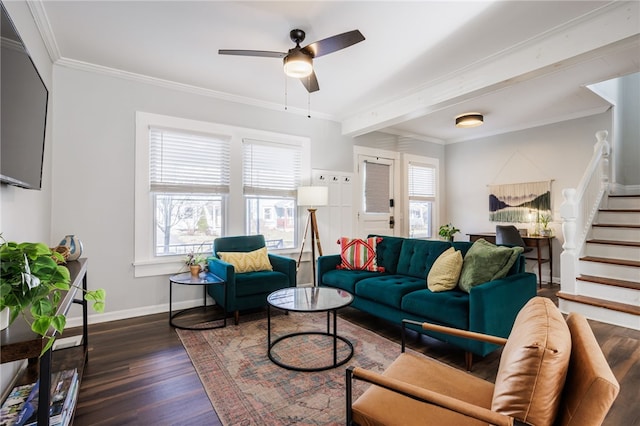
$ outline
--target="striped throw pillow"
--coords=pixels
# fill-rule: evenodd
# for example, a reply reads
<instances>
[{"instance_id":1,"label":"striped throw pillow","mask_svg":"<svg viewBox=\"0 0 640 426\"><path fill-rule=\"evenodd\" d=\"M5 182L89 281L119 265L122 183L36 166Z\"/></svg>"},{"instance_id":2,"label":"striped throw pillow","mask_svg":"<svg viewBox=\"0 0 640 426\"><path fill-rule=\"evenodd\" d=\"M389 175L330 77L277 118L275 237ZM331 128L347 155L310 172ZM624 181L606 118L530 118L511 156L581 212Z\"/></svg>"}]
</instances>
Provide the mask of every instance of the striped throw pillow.
<instances>
[{"instance_id":1,"label":"striped throw pillow","mask_svg":"<svg viewBox=\"0 0 640 426\"><path fill-rule=\"evenodd\" d=\"M346 237L342 237L337 241L341 246L341 263L337 269L359 270L376 271L382 272L383 268L377 266L377 260L376 247L381 237L372 237L365 239L351 239Z\"/></svg>"}]
</instances>

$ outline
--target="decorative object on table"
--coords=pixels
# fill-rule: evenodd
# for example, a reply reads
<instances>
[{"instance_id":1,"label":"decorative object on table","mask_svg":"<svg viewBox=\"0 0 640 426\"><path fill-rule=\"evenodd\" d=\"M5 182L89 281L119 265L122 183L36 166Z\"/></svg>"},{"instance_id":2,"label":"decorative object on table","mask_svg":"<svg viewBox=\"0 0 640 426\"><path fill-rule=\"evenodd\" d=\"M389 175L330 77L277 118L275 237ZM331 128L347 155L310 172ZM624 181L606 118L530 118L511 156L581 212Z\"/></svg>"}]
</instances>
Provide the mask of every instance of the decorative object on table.
<instances>
[{"instance_id":1,"label":"decorative object on table","mask_svg":"<svg viewBox=\"0 0 640 426\"><path fill-rule=\"evenodd\" d=\"M531 211L535 209L538 215L551 214L551 180L545 181L510 184L493 185L489 185L489 220L493 222L523 223L532 222Z\"/></svg>"},{"instance_id":2,"label":"decorative object on table","mask_svg":"<svg viewBox=\"0 0 640 426\"><path fill-rule=\"evenodd\" d=\"M80 258L81 254L82 256L83 246L81 240L72 234L67 235L60 241L59 246L63 246L69 248L69 254L66 260L70 261L74 261Z\"/></svg>"},{"instance_id":3,"label":"decorative object on table","mask_svg":"<svg viewBox=\"0 0 640 426\"><path fill-rule=\"evenodd\" d=\"M54 260L59 264L65 264L69 259L70 254L70 250L69 247L59 245L59 246L52 248L51 249L52 252L56 252L61 256L54 256Z\"/></svg>"},{"instance_id":4,"label":"decorative object on table","mask_svg":"<svg viewBox=\"0 0 640 426\"><path fill-rule=\"evenodd\" d=\"M552 221L552 217L550 214L544 213L545 214L540 214L539 217L538 221L541 226L540 227L539 231L539 235L547 237L552 235L552 231L548 224Z\"/></svg>"},{"instance_id":5,"label":"decorative object on table","mask_svg":"<svg viewBox=\"0 0 640 426\"><path fill-rule=\"evenodd\" d=\"M64 259L61 254L52 250L43 243L34 243L26 242L20 243L4 241L3 237L0 252L0 311L6 308L10 310L9 326L20 314L30 324L32 331L42 336L48 340L41 353L45 353L52 345L55 338L45 335L51 326L61 334L66 324L66 315L56 314L63 292L70 289L70 276L69 271L65 266L57 264ZM84 298L92 303L93 309L98 312L104 312L105 292L102 288L85 292Z\"/></svg>"},{"instance_id":6,"label":"decorative object on table","mask_svg":"<svg viewBox=\"0 0 640 426\"><path fill-rule=\"evenodd\" d=\"M450 223L445 225L441 225L439 229L439 235L444 239L448 241L453 241L454 239L454 234L455 234L461 231Z\"/></svg>"},{"instance_id":7,"label":"decorative object on table","mask_svg":"<svg viewBox=\"0 0 640 426\"><path fill-rule=\"evenodd\" d=\"M319 257L323 255L317 223L316 215L317 207L328 205L328 187L322 186L305 186L297 188L297 206L306 206L308 211L308 215L300 253L297 264L297 269L299 269L305 245L307 233L311 226L311 251L312 275L312 282L315 287L316 283L316 262L315 247L317 243Z\"/></svg>"},{"instance_id":8,"label":"decorative object on table","mask_svg":"<svg viewBox=\"0 0 640 426\"><path fill-rule=\"evenodd\" d=\"M201 243L197 250L193 250L189 252L186 256L184 260L185 265L189 267L192 276L198 277L200 272L204 270L204 266L206 261L206 256L202 252L202 247L204 243Z\"/></svg>"}]
</instances>

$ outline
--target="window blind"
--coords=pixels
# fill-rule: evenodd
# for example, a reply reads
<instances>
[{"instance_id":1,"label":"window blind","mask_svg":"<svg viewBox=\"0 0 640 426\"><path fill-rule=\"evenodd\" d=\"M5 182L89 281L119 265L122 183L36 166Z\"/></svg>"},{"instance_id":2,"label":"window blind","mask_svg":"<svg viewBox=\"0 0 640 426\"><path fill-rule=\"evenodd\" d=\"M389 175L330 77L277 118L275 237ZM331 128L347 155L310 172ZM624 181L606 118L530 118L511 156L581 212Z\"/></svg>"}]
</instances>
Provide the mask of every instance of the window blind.
<instances>
[{"instance_id":1,"label":"window blind","mask_svg":"<svg viewBox=\"0 0 640 426\"><path fill-rule=\"evenodd\" d=\"M149 132L150 144L150 191L155 192L178 193L228 193L230 177L230 139L226 137L209 135L193 134L158 128L150 128Z\"/></svg>"},{"instance_id":2,"label":"window blind","mask_svg":"<svg viewBox=\"0 0 640 426\"><path fill-rule=\"evenodd\" d=\"M365 175L364 184L365 210L368 213L389 213L390 205L390 165L364 161L364 168Z\"/></svg>"},{"instance_id":3,"label":"window blind","mask_svg":"<svg viewBox=\"0 0 640 426\"><path fill-rule=\"evenodd\" d=\"M295 197L297 188L301 183L302 153L302 147L297 145L244 139L243 144L243 186L245 195L262 195L282 197Z\"/></svg>"},{"instance_id":4,"label":"window blind","mask_svg":"<svg viewBox=\"0 0 640 426\"><path fill-rule=\"evenodd\" d=\"M434 198L436 195L436 183L435 168L430 166L426 166L409 163L408 172L408 189L409 197L415 199Z\"/></svg>"}]
</instances>

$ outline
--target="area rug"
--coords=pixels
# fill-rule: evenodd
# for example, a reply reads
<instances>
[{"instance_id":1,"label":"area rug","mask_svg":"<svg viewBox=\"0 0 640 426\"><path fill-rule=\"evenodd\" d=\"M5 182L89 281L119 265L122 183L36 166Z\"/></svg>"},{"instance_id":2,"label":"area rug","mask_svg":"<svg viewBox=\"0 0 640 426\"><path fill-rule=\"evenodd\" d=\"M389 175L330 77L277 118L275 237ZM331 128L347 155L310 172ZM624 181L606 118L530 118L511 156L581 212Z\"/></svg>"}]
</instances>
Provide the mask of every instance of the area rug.
<instances>
[{"instance_id":1,"label":"area rug","mask_svg":"<svg viewBox=\"0 0 640 426\"><path fill-rule=\"evenodd\" d=\"M354 365L381 372L400 354L400 345L338 317L338 334L346 338L354 345L354 357L343 366L320 372L298 372L285 369L274 364L267 356L267 318L263 317L247 321L243 318L238 326L230 325L222 329L189 331L176 330L222 423L228 425L343 425L345 421L345 370L348 365ZM274 348L273 356L282 362L307 367L312 366L316 363L330 363L332 359L333 341L325 336L310 335L280 341ZM326 315L321 313L305 314L292 312L288 315L272 316L272 340L285 334L303 331L326 331ZM347 345L339 341L338 350L338 360L348 352ZM354 396L358 396L366 387L356 386Z\"/></svg>"}]
</instances>

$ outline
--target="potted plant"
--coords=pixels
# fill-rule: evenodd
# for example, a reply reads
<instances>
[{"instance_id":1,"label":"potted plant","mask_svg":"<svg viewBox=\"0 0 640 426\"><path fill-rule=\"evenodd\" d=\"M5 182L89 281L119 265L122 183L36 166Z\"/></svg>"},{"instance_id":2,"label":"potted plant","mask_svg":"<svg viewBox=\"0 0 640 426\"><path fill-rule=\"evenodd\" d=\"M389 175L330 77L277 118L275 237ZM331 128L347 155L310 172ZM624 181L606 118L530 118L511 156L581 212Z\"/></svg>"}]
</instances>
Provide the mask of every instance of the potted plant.
<instances>
[{"instance_id":1,"label":"potted plant","mask_svg":"<svg viewBox=\"0 0 640 426\"><path fill-rule=\"evenodd\" d=\"M459 232L460 230L454 226L450 223L445 225L441 225L439 229L439 235L444 239L449 241L453 241L454 239L454 234Z\"/></svg>"},{"instance_id":2,"label":"potted plant","mask_svg":"<svg viewBox=\"0 0 640 426\"><path fill-rule=\"evenodd\" d=\"M543 236L551 236L551 228L549 227L549 223L550 223L552 218L550 214L544 214L540 216L539 217L539 221L542 226L540 230L540 235Z\"/></svg>"},{"instance_id":3,"label":"potted plant","mask_svg":"<svg viewBox=\"0 0 640 426\"><path fill-rule=\"evenodd\" d=\"M30 324L31 330L48 340L41 353L46 352L53 344L55 338L47 336L47 332L51 326L59 333L63 333L66 323L66 317L62 314L57 314L59 304L62 299L64 292L70 290L70 275L68 269L58 262L64 262L64 258L60 253L53 251L43 243L33 243L27 242L19 243L6 241L0 236L2 243L0 247L0 310L9 309L9 325L20 315ZM93 309L98 312L104 312L105 290L100 289L86 292L84 296L87 301L91 301Z\"/></svg>"},{"instance_id":4,"label":"potted plant","mask_svg":"<svg viewBox=\"0 0 640 426\"><path fill-rule=\"evenodd\" d=\"M202 243L197 250L193 250L189 252L186 256L184 260L186 266L188 266L191 272L192 276L198 276L200 272L204 269L203 266L206 260L206 256L201 253Z\"/></svg>"}]
</instances>

